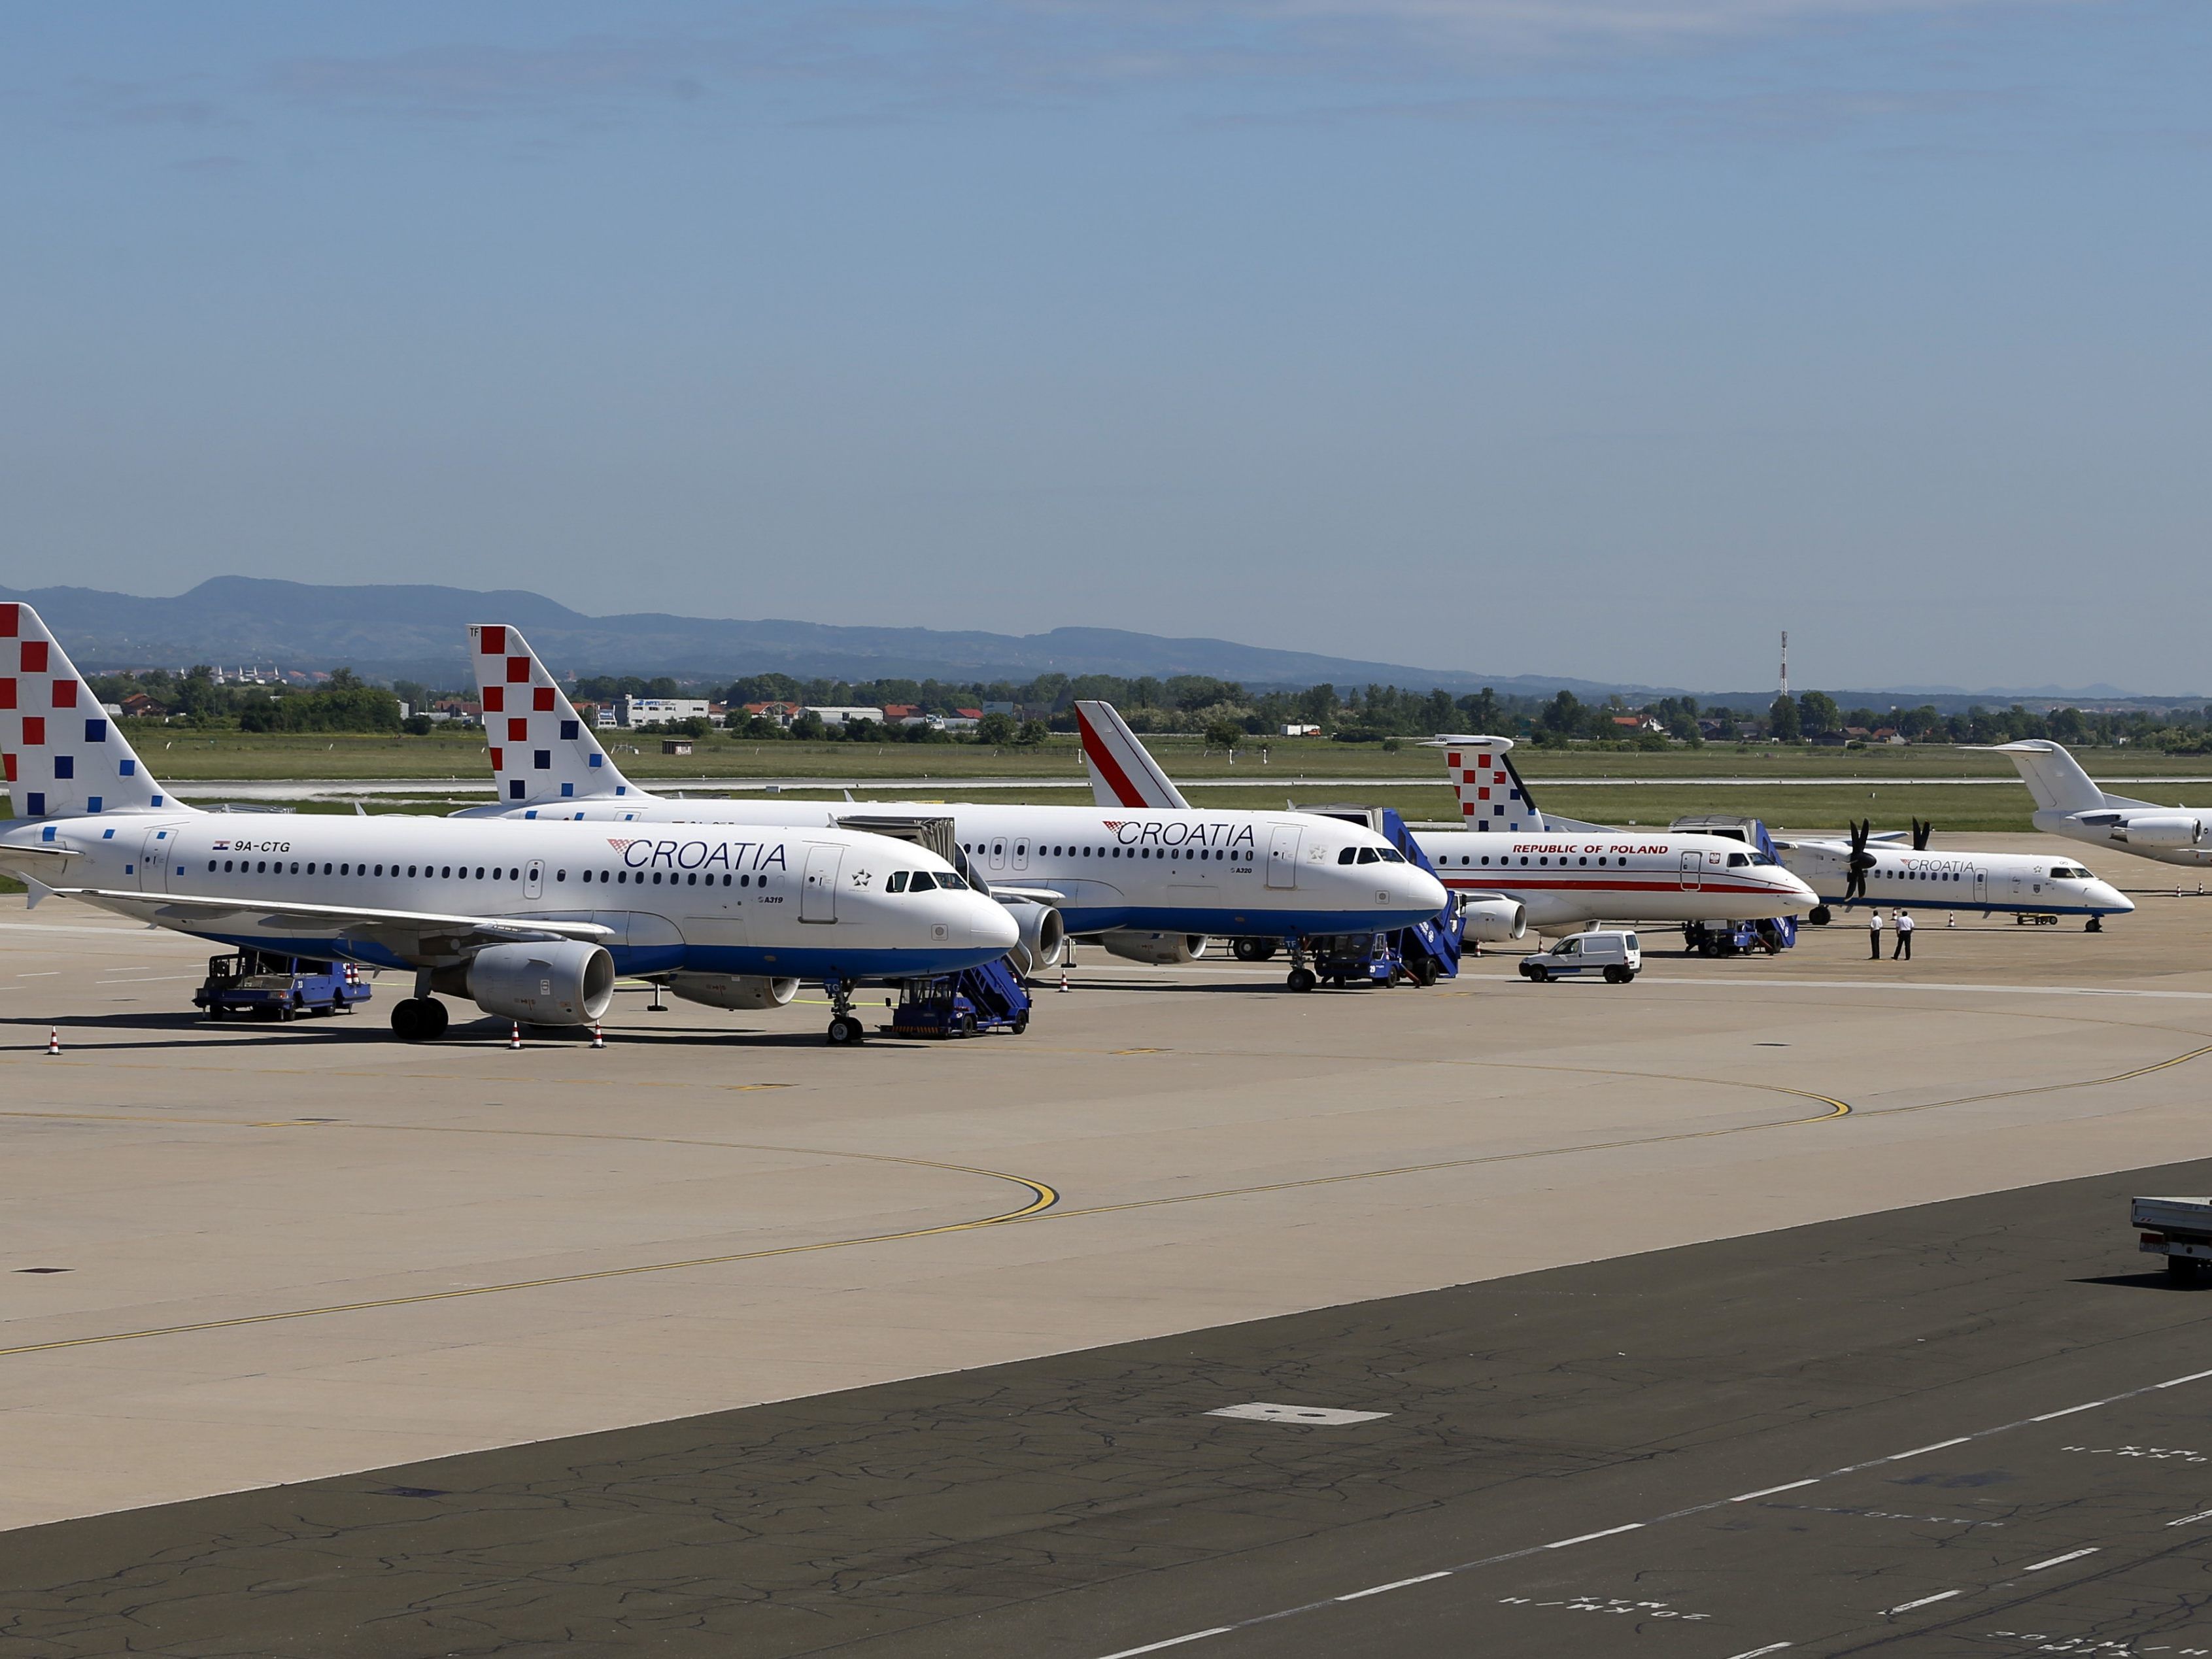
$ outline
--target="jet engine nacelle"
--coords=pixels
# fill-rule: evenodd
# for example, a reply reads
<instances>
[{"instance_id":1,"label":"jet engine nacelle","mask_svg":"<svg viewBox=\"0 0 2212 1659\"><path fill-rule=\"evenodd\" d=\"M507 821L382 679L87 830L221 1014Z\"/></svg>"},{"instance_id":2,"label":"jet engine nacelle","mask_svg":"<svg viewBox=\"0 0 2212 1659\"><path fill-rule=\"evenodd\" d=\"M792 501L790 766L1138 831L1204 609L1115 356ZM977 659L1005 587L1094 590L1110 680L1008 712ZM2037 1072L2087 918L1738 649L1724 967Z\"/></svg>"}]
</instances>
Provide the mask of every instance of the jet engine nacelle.
<instances>
[{"instance_id":1,"label":"jet engine nacelle","mask_svg":"<svg viewBox=\"0 0 2212 1659\"><path fill-rule=\"evenodd\" d=\"M668 989L679 999L726 1010L754 1011L785 1006L793 1000L800 983L797 978L678 972L669 978Z\"/></svg>"},{"instance_id":2,"label":"jet engine nacelle","mask_svg":"<svg viewBox=\"0 0 2212 1659\"><path fill-rule=\"evenodd\" d=\"M1465 924L1465 937L1482 944L1504 943L1522 939L1528 929L1527 907L1518 901L1503 897L1469 899L1462 903L1462 912Z\"/></svg>"},{"instance_id":3,"label":"jet engine nacelle","mask_svg":"<svg viewBox=\"0 0 2212 1659\"><path fill-rule=\"evenodd\" d=\"M1016 901L1006 906L1020 930L1018 942L1007 955L1018 974L1024 975L1052 967L1059 963L1066 937L1064 920L1058 908L1049 904Z\"/></svg>"},{"instance_id":4,"label":"jet engine nacelle","mask_svg":"<svg viewBox=\"0 0 2212 1659\"><path fill-rule=\"evenodd\" d=\"M2179 849L2197 846L2204 840L2204 826L2201 819L2192 816L2172 814L2166 815L2136 815L2123 820L2115 826L2115 838L2134 846Z\"/></svg>"},{"instance_id":5,"label":"jet engine nacelle","mask_svg":"<svg viewBox=\"0 0 2212 1659\"><path fill-rule=\"evenodd\" d=\"M495 945L479 951L464 965L439 971L433 988L469 998L487 1012L517 1022L544 1025L583 1024L599 1020L611 1003L617 972L611 957L605 946L575 940Z\"/></svg>"},{"instance_id":6,"label":"jet engine nacelle","mask_svg":"<svg viewBox=\"0 0 2212 1659\"><path fill-rule=\"evenodd\" d=\"M1116 929L1099 935L1099 943L1110 953L1124 959L1152 965L1171 965L1194 962L1203 956L1206 944L1206 936L1136 929Z\"/></svg>"}]
</instances>

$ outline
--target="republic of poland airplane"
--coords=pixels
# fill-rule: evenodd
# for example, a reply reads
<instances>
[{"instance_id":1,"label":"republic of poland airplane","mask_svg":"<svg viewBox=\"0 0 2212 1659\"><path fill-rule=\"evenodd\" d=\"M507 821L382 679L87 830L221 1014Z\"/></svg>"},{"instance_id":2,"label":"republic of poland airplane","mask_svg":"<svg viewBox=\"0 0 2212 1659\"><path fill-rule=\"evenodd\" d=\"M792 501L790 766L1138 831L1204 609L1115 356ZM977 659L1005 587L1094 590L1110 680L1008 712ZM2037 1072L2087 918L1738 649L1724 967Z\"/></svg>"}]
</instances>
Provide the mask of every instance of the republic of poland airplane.
<instances>
[{"instance_id":1,"label":"republic of poland airplane","mask_svg":"<svg viewBox=\"0 0 2212 1659\"><path fill-rule=\"evenodd\" d=\"M830 1040L849 1043L861 1035L842 990L852 981L921 980L995 961L1018 940L1006 908L971 890L945 860L899 839L818 825L744 831L700 825L642 835L592 827L430 819L409 815L240 817L204 813L179 802L150 775L31 606L0 602L0 750L17 818L0 826L0 869L26 880L33 902L60 896L199 938L291 956L414 971L415 995L393 1009L393 1030L410 1040L439 1036L448 1018L434 993L469 999L489 1014L540 1025L589 1025L605 1014L618 974L662 977L679 996L726 1008L764 1008L788 1002L800 978L828 982L840 1006Z\"/></svg>"},{"instance_id":2,"label":"republic of poland airplane","mask_svg":"<svg viewBox=\"0 0 2212 1659\"><path fill-rule=\"evenodd\" d=\"M1992 747L2012 761L2034 799L2033 825L2038 830L2105 846L2152 860L2202 869L2212 862L2212 811L2182 806L2168 807L2103 792L2063 746L2044 739L2027 739Z\"/></svg>"},{"instance_id":3,"label":"republic of poland airplane","mask_svg":"<svg viewBox=\"0 0 2212 1659\"><path fill-rule=\"evenodd\" d=\"M1736 841L1665 830L1619 830L1548 817L1537 811L1508 757L1512 739L1486 736L1441 737L1467 830L1418 832L1415 838L1447 887L1460 894L1469 935L1490 942L1520 937L1527 926L1555 936L1606 921L1643 923L1765 919L1802 915L1817 902L1801 879ZM1110 704L1086 701L1077 705L1087 763L1101 799L1141 802L1174 787Z\"/></svg>"},{"instance_id":4,"label":"republic of poland airplane","mask_svg":"<svg viewBox=\"0 0 2212 1659\"><path fill-rule=\"evenodd\" d=\"M1209 935L1265 935L1294 941L1290 985L1311 989L1305 940L1404 927L1436 916L1450 900L1437 881L1368 829L1289 812L1189 809L1099 811L1075 806L945 803L929 809L951 817L967 867L991 890L1015 901L1025 951L1041 965L1053 961L1060 934L1094 938L1114 956L1152 965L1191 961L1202 955ZM470 629L499 804L463 814L558 821L806 827L860 811L851 803L751 799L670 799L642 791L623 775L518 630L503 624Z\"/></svg>"},{"instance_id":5,"label":"republic of poland airplane","mask_svg":"<svg viewBox=\"0 0 2212 1659\"><path fill-rule=\"evenodd\" d=\"M1900 833L1871 836L1868 823L1854 824L1847 839L1796 837L1774 842L1784 864L1811 886L1822 902L1808 919L1816 926L1831 921L1830 907L1909 908L1914 905L1983 913L2085 916L2087 931L2101 932L2103 916L2132 913L2133 902L2077 864L2040 855L1971 851L1933 852L1928 847L1932 826L1915 822L1910 848L1899 846Z\"/></svg>"}]
</instances>

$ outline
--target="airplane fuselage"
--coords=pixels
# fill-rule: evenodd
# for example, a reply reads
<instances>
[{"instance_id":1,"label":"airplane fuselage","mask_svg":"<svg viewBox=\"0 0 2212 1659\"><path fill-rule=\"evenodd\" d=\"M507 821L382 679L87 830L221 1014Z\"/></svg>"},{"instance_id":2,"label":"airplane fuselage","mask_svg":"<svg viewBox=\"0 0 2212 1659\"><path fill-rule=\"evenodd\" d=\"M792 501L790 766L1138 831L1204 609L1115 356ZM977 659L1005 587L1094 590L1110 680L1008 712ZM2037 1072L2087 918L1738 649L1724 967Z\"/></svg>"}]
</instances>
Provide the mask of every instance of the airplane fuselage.
<instances>
[{"instance_id":1,"label":"airplane fuselage","mask_svg":"<svg viewBox=\"0 0 2212 1659\"><path fill-rule=\"evenodd\" d=\"M1313 815L1224 811L930 803L926 810L953 817L957 839L978 874L994 885L1053 890L1071 934L1136 929L1195 935L1316 937L1403 927L1434 917L1447 900L1437 883L1370 830ZM866 803L746 799L672 799L633 796L508 810L509 818L629 824L824 826L872 808ZM916 802L877 803L872 810L912 814Z\"/></svg>"},{"instance_id":2,"label":"airplane fuselage","mask_svg":"<svg viewBox=\"0 0 2212 1659\"><path fill-rule=\"evenodd\" d=\"M100 890L88 902L227 945L392 969L410 965L388 946L350 934L341 918L252 917L252 904L328 905L353 910L592 923L610 930L604 942L622 974L689 972L814 979L896 979L952 973L998 957L1015 943L1004 908L970 890L886 891L894 872L948 871L932 855L888 836L692 824L616 830L602 826L316 815L106 814L7 826L0 842L72 849L60 873L38 875L48 887ZM163 902L168 897L238 900L239 909L211 917Z\"/></svg>"},{"instance_id":3,"label":"airplane fuselage","mask_svg":"<svg viewBox=\"0 0 2212 1659\"><path fill-rule=\"evenodd\" d=\"M2101 916L2133 912L2134 904L2113 887L2067 860L2008 854L1868 849L1875 862L1866 872L1864 896L1845 903L1850 848L1844 843L1808 843L1799 840L1781 853L1784 864L1813 887L1824 904L1840 908L1923 906L1986 914L2022 913Z\"/></svg>"},{"instance_id":4,"label":"airplane fuselage","mask_svg":"<svg viewBox=\"0 0 2212 1659\"><path fill-rule=\"evenodd\" d=\"M1530 926L1549 933L1601 921L1645 923L1760 920L1802 915L1813 907L1815 897L1799 878L1780 866L1759 860L1741 842L1716 836L1663 832L1546 832L1499 833L1422 830L1417 839L1448 886L1468 895L1498 894L1516 899L1526 908Z\"/></svg>"}]
</instances>

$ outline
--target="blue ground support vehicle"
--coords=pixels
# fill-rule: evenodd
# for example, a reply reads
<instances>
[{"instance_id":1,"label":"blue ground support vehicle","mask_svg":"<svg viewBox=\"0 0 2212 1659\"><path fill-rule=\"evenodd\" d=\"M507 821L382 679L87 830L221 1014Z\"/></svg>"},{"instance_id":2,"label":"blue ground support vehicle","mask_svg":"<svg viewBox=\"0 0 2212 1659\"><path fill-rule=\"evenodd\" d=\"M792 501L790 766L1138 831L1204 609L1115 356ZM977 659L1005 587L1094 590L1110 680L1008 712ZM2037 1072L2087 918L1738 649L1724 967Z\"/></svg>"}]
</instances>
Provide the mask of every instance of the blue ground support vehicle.
<instances>
[{"instance_id":1,"label":"blue ground support vehicle","mask_svg":"<svg viewBox=\"0 0 2212 1659\"><path fill-rule=\"evenodd\" d=\"M989 1032L1024 1033L1029 1025L1031 1000L1019 977L1003 959L950 976L907 981L893 1013L889 1032L893 1036L943 1038Z\"/></svg>"},{"instance_id":2,"label":"blue ground support vehicle","mask_svg":"<svg viewBox=\"0 0 2212 1659\"><path fill-rule=\"evenodd\" d=\"M1755 921L1685 923L1686 953L1715 957L1762 951L1771 954L1795 946L1798 922L1795 917ZM1775 843L1762 820L1732 815L1699 815L1676 819L1670 827L1678 832L1704 834L1739 841L1753 849L1755 862L1779 865L1781 861Z\"/></svg>"},{"instance_id":3,"label":"blue ground support vehicle","mask_svg":"<svg viewBox=\"0 0 2212 1659\"><path fill-rule=\"evenodd\" d=\"M1364 984L1389 986L1401 981L1425 986L1457 975L1465 927L1456 896L1449 896L1446 908L1434 917L1403 929L1315 939L1306 942L1311 963L1293 967L1292 988L1307 989L1316 982L1339 987ZM1350 805L1328 805L1298 809L1358 824L1384 836L1411 863L1434 876L1437 871L1401 817L1394 809ZM1239 939L1235 951L1240 959L1258 960L1273 954L1271 945L1262 951ZM1303 984L1297 976L1302 970L1309 976Z\"/></svg>"},{"instance_id":4,"label":"blue ground support vehicle","mask_svg":"<svg viewBox=\"0 0 2212 1659\"><path fill-rule=\"evenodd\" d=\"M231 1018L288 1020L308 1014L326 1015L352 1012L355 1006L368 1000L373 991L354 963L337 964L252 950L210 958L208 976L192 999L211 1021Z\"/></svg>"}]
</instances>

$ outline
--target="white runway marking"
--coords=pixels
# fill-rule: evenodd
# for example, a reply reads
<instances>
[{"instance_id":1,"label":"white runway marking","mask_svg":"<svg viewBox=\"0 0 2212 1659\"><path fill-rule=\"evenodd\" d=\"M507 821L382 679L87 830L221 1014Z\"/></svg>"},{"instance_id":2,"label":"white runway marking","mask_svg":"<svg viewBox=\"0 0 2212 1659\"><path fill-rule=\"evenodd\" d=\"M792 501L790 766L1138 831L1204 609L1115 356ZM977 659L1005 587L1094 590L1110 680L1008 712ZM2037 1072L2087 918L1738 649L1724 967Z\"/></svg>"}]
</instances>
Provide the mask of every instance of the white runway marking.
<instances>
[{"instance_id":1,"label":"white runway marking","mask_svg":"<svg viewBox=\"0 0 2212 1659\"><path fill-rule=\"evenodd\" d=\"M2212 1000L2212 991L2168 990L2081 986L2042 986L1922 981L1908 980L1835 980L1746 978L1679 979L1655 976L1648 970L1638 977L1638 985L1706 989L1718 986L1766 991L1792 988L2002 994L2006 994ZM1516 982L1518 973L1473 975L1462 971L1459 978Z\"/></svg>"},{"instance_id":2,"label":"white runway marking","mask_svg":"<svg viewBox=\"0 0 2212 1659\"><path fill-rule=\"evenodd\" d=\"M2099 1401L2086 1402L2030 1419L2031 1423L2049 1421L2080 1412L2095 1408L2107 1402ZM2172 1382L2156 1385L2160 1388L2173 1386Z\"/></svg>"},{"instance_id":3,"label":"white runway marking","mask_svg":"<svg viewBox=\"0 0 2212 1659\"><path fill-rule=\"evenodd\" d=\"M1548 1549L1562 1548L1641 1528L1647 1524L1639 1521L1553 1542L1543 1547Z\"/></svg>"},{"instance_id":4,"label":"white runway marking","mask_svg":"<svg viewBox=\"0 0 2212 1659\"><path fill-rule=\"evenodd\" d=\"M1449 1571L1437 1571L1359 1590L1335 1598L1340 1601L1349 1601L1451 1576Z\"/></svg>"},{"instance_id":5,"label":"white runway marking","mask_svg":"<svg viewBox=\"0 0 2212 1659\"><path fill-rule=\"evenodd\" d=\"M2040 1571L2098 1553L2099 1547L2092 1547L2080 1549L2041 1561L2022 1569L2023 1573Z\"/></svg>"},{"instance_id":6,"label":"white runway marking","mask_svg":"<svg viewBox=\"0 0 2212 1659\"><path fill-rule=\"evenodd\" d=\"M1814 1477L1791 1482L1741 1495L1729 1500L1733 1503L1740 1503L1769 1496L1818 1483L1818 1478Z\"/></svg>"},{"instance_id":7,"label":"white runway marking","mask_svg":"<svg viewBox=\"0 0 2212 1659\"><path fill-rule=\"evenodd\" d=\"M1232 1627L1220 1626L1188 1634L1104 1656L1103 1659L1136 1659L1136 1656L1147 1654L1215 1635L1228 1632Z\"/></svg>"},{"instance_id":8,"label":"white runway marking","mask_svg":"<svg viewBox=\"0 0 2212 1659\"><path fill-rule=\"evenodd\" d=\"M1936 1450L1963 1443L1972 1437L1959 1437L1949 1440L1935 1443L1911 1450L1893 1455L1885 1461L1902 1461Z\"/></svg>"},{"instance_id":9,"label":"white runway marking","mask_svg":"<svg viewBox=\"0 0 2212 1659\"><path fill-rule=\"evenodd\" d=\"M1957 1589L1951 1589L1897 1606L1885 1610L1887 1614L1894 1614L1927 1606L1960 1595L1963 1592Z\"/></svg>"},{"instance_id":10,"label":"white runway marking","mask_svg":"<svg viewBox=\"0 0 2212 1659\"><path fill-rule=\"evenodd\" d=\"M1207 1415L1246 1420L1334 1426L1378 1420L1390 1413L1261 1402L1252 1402L1208 1411Z\"/></svg>"},{"instance_id":11,"label":"white runway marking","mask_svg":"<svg viewBox=\"0 0 2212 1659\"><path fill-rule=\"evenodd\" d=\"M1543 1545L1525 1547L1464 1563L1406 1582L1423 1582L1450 1577L1670 1521L1705 1514L1729 1504L1819 1483L1927 1452L1988 1437L2079 1411L2133 1399L2152 1392L2212 1377L2212 1370L2141 1386L2116 1395L1999 1425L1909 1452L1877 1457L1832 1470L1826 1474L1734 1498L1711 1499L1638 1522ZM1266 1623L1275 1622L1355 1599L1357 1595L1339 1595L1247 1617L1235 1623L1193 1632L1146 1646L1104 1656L1103 1659L1121 1659ZM1887 1610L1893 1614L1964 1593L1954 1589ZM2175 1526L2212 1518L2211 1510L2167 1524ZM1791 1644L1782 1643L1753 1651L1772 1653Z\"/></svg>"},{"instance_id":12,"label":"white runway marking","mask_svg":"<svg viewBox=\"0 0 2212 1659\"><path fill-rule=\"evenodd\" d=\"M1788 1642L1778 1642L1731 1657L1734 1659L1761 1659L1765 1656L1782 1651L1794 1644Z\"/></svg>"}]
</instances>

